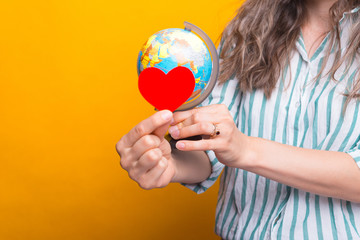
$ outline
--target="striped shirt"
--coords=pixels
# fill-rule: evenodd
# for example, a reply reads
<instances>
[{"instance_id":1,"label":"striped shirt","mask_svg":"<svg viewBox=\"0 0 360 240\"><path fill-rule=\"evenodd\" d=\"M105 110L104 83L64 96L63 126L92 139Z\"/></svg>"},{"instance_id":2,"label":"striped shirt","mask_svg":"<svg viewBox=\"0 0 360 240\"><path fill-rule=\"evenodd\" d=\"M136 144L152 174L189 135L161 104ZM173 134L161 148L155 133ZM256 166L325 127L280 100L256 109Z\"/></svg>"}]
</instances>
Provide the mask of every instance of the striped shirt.
<instances>
[{"instance_id":1,"label":"striped shirt","mask_svg":"<svg viewBox=\"0 0 360 240\"><path fill-rule=\"evenodd\" d=\"M288 65L283 69L279 80L270 98L266 99L263 91L258 89L252 92L245 92L239 91L237 78L231 79L221 85L216 85L212 93L201 105L218 104L223 104L227 105L239 130L249 136L259 137L281 143L304 148L344 152L349 154L360 168L360 124L359 101L351 101L344 115L341 114L346 98L342 95L355 79L360 63L359 58L355 58L346 72L346 66L341 66L335 75L338 82L332 81L328 75L321 76L316 78L321 69L330 36L326 36L312 57L308 58L303 39L301 34L297 41ZM330 198L318 195L288 186L244 170L225 166L218 161L213 151L206 151L212 163L212 172L208 179L198 184L186 184L187 187L198 193L202 193L212 185L222 172L217 204L215 232L224 239L356 239L360 240L360 204L334 198ZM345 50L351 29L350 15L359 14L358 8L344 14L340 22L342 50ZM327 73L334 59L334 53L327 62L323 73Z\"/></svg>"}]
</instances>

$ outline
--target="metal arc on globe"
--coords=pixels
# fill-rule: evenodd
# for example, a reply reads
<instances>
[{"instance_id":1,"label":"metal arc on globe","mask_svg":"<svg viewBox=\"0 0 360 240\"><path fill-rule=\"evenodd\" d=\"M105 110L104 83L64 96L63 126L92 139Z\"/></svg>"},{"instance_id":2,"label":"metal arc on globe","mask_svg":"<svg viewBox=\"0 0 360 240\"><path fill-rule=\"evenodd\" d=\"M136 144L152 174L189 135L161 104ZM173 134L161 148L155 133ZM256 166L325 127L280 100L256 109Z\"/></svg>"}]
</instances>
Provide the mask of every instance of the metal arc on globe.
<instances>
[{"instance_id":1,"label":"metal arc on globe","mask_svg":"<svg viewBox=\"0 0 360 240\"><path fill-rule=\"evenodd\" d=\"M197 106L210 94L217 80L219 72L219 58L215 46L206 33L196 26L184 21L185 29L173 28L162 30L154 34L146 41L138 55L137 67L138 75L147 68L154 67L160 69L166 74L175 68L180 66L188 68L193 74L195 79L195 87L193 92L189 98L182 105L175 110L178 111L187 110ZM177 94L175 88L173 94Z\"/></svg>"}]
</instances>

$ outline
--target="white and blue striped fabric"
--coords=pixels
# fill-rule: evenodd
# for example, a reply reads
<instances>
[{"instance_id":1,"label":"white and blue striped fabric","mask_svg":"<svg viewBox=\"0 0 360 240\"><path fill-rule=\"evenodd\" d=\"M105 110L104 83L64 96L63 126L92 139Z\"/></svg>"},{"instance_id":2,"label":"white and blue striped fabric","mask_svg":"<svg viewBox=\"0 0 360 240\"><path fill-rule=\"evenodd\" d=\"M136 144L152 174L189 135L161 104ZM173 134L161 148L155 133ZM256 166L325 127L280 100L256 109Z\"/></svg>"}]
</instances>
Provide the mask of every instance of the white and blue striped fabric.
<instances>
[{"instance_id":1,"label":"white and blue striped fabric","mask_svg":"<svg viewBox=\"0 0 360 240\"><path fill-rule=\"evenodd\" d=\"M316 78L321 68L328 43L327 35L310 60L306 52L301 34L288 64L284 69L271 98L266 99L262 90L256 90L252 92L239 92L237 79L231 79L222 85L217 85L212 93L202 105L217 104L226 104L232 115L240 131L249 136L259 137L286 144L305 148L345 152L349 154L360 168L360 124L359 101L351 101L344 115L341 114L346 98L342 95L351 84L360 65L359 56L351 62L348 72L343 65L336 73L337 82L332 81L328 75ZM222 172L216 212L216 233L224 239L322 239L326 240L335 239L360 239L360 204L338 199L321 196L290 187L244 170L227 167L218 162L213 151L207 151L212 164L212 175L206 180L198 184L185 186L200 194L210 187L215 182ZM360 13L357 8L349 12L345 13L340 22L342 47L345 51L351 30L350 15ZM331 55L323 72L327 73L335 55Z\"/></svg>"}]
</instances>

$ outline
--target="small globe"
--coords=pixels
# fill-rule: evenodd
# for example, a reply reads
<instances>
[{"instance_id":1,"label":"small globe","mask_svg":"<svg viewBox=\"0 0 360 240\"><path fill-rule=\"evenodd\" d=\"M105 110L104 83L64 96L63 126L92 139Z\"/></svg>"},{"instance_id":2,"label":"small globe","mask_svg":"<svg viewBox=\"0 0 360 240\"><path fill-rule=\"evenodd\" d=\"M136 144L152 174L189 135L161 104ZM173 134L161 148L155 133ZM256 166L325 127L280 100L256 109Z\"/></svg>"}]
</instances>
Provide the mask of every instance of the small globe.
<instances>
[{"instance_id":1,"label":"small globe","mask_svg":"<svg viewBox=\"0 0 360 240\"><path fill-rule=\"evenodd\" d=\"M193 33L187 30L175 28L161 30L150 37L143 46L139 54L137 64L139 73L145 69L150 67L154 67L160 69L166 74L174 68L180 66L186 67L194 73L195 81L195 87L193 92L189 99L184 104L190 103L202 95L210 79L212 71L212 63L211 54L208 48L202 39Z\"/></svg>"}]
</instances>

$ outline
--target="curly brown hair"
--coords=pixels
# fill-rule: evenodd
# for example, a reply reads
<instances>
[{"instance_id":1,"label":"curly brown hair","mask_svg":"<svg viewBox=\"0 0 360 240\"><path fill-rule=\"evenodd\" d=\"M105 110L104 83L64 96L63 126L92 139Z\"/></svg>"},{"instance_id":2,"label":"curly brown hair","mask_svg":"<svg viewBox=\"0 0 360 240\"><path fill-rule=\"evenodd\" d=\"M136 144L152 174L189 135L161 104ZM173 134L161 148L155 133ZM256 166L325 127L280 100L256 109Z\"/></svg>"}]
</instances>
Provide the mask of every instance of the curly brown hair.
<instances>
[{"instance_id":1,"label":"curly brown hair","mask_svg":"<svg viewBox=\"0 0 360 240\"><path fill-rule=\"evenodd\" d=\"M229 23L222 33L220 38L222 39L220 57L221 60L219 82L222 83L226 81L230 78L236 77L239 81L239 86L241 91L251 91L254 89L263 89L266 97L269 98L279 78L280 72L283 66L289 62L289 58L299 36L301 28L306 18L306 0L246 0L239 9L236 15ZM360 5L360 0L339 0L330 7L329 15L331 19L332 29L329 35L329 46L337 44L335 61L327 74L331 74L332 78L336 80L334 75L341 65L360 55L360 12L351 15L352 26L350 40L348 47L345 54L341 54L339 22L345 12L349 11ZM357 77L348 93L344 93L347 98L346 106L351 99L360 99L360 78L358 69ZM331 48L328 47L322 66L325 66L329 58ZM323 72L323 67L319 73Z\"/></svg>"}]
</instances>

